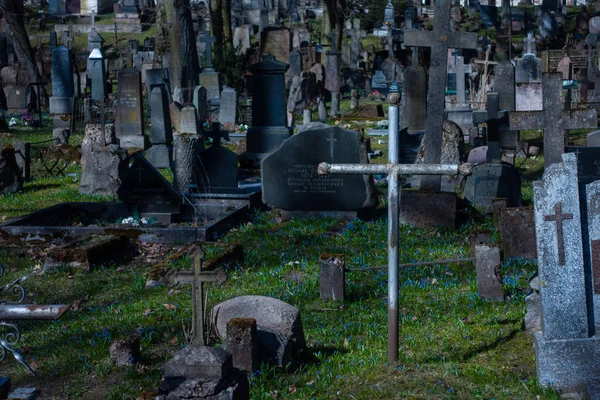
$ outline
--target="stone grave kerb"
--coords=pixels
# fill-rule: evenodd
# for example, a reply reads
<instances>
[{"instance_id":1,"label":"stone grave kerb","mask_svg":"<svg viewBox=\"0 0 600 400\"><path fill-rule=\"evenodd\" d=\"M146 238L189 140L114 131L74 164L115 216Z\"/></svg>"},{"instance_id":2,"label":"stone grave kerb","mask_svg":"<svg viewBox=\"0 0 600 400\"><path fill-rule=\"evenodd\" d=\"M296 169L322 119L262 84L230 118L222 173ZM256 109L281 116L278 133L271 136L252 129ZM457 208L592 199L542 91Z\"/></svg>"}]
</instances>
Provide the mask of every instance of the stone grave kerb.
<instances>
[{"instance_id":1,"label":"stone grave kerb","mask_svg":"<svg viewBox=\"0 0 600 400\"><path fill-rule=\"evenodd\" d=\"M565 99L563 95L562 73L543 73L543 111L509 111L510 130L539 129L544 130L544 163L545 167L561 161L561 156L564 151L565 135L565 129L597 128L597 114L595 109L585 110L565 110Z\"/></svg>"}]
</instances>

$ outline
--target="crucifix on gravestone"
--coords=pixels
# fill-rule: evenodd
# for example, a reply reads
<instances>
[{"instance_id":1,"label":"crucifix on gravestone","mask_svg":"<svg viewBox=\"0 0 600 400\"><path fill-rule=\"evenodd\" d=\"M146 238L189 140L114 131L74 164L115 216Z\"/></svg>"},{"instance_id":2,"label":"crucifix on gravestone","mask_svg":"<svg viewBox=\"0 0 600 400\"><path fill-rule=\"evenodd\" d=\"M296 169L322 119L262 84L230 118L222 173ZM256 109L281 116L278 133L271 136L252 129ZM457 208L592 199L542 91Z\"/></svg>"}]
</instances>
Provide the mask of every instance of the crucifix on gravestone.
<instances>
[{"instance_id":1,"label":"crucifix on gravestone","mask_svg":"<svg viewBox=\"0 0 600 400\"><path fill-rule=\"evenodd\" d=\"M544 130L544 164L545 168L554 163L561 162L561 156L564 151L565 131L571 129L597 128L597 114L595 109L583 110L565 110L563 92L562 73L544 73L542 86L543 92L543 111L525 111L509 112L510 124L510 130L516 130L537 129Z\"/></svg>"},{"instance_id":2,"label":"crucifix on gravestone","mask_svg":"<svg viewBox=\"0 0 600 400\"><path fill-rule=\"evenodd\" d=\"M205 295L203 285L206 282L216 283L219 287L226 281L227 277L221 267L211 271L202 271L202 261L204 254L201 249L197 249L192 256L192 260L194 272L194 279L192 284L193 316L192 336L191 345L205 346L204 333L204 310L205 312L204 299Z\"/></svg>"},{"instance_id":3,"label":"crucifix on gravestone","mask_svg":"<svg viewBox=\"0 0 600 400\"><path fill-rule=\"evenodd\" d=\"M400 194L399 189L399 176L404 175L455 175L459 174L466 175L470 174L471 169L468 164L460 166L456 165L412 164L399 164L399 106L391 103L388 110L388 161L388 165L374 164L329 164L324 162L318 165L318 175L337 174L388 175L388 362L396 362L398 358L398 287L399 251L398 246Z\"/></svg>"},{"instance_id":4,"label":"crucifix on gravestone","mask_svg":"<svg viewBox=\"0 0 600 400\"><path fill-rule=\"evenodd\" d=\"M559 201L554 207L555 213L554 215L544 215L544 221L549 221L556 222L557 250L558 248L558 265L565 265L565 252L563 230L563 220L573 220L573 213L562 213L562 205Z\"/></svg>"},{"instance_id":5,"label":"crucifix on gravestone","mask_svg":"<svg viewBox=\"0 0 600 400\"><path fill-rule=\"evenodd\" d=\"M477 49L477 33L451 32L450 27L450 18L451 0L440 0L435 2L435 15L433 31L405 30L404 35L404 44L408 46L431 47L431 57L429 75L429 88L427 96L427 113L424 142L424 164L439 164L441 160L441 153L445 98L445 92L447 72L447 56L449 48ZM441 187L441 180L439 176L429 176L421 178L421 189L432 191L439 191Z\"/></svg>"},{"instance_id":6,"label":"crucifix on gravestone","mask_svg":"<svg viewBox=\"0 0 600 400\"><path fill-rule=\"evenodd\" d=\"M211 43L215 43L216 42L216 38L210 35L210 32L205 32L200 41L205 43L205 69L212 69L213 66L212 61L212 50Z\"/></svg>"}]
</instances>

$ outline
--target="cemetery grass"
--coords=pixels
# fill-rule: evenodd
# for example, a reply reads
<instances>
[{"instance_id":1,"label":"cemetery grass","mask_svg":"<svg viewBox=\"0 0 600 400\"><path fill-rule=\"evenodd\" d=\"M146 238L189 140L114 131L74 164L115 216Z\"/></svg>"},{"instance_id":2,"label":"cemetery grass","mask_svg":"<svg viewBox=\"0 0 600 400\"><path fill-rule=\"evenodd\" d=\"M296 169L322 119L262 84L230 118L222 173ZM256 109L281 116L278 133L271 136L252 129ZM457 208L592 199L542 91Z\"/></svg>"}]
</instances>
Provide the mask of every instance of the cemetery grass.
<instances>
[{"instance_id":1,"label":"cemetery grass","mask_svg":"<svg viewBox=\"0 0 600 400\"><path fill-rule=\"evenodd\" d=\"M283 224L275 211L253 214L252 221L221 238L220 242L204 246L208 257L217 254L224 244L242 243L245 251L244 262L226 266L229 280L220 288L209 286L209 307L235 296L254 294L276 297L300 308L308 347L303 356L283 368L261 365L260 371L250 376L252 399L314 398L319 399L453 398L462 399L501 399L558 398L557 394L543 390L536 383L532 337L522 331L525 289L535 268L533 263L513 259L504 265L504 285L508 295L506 302L485 301L478 298L474 269L470 264L460 265L405 268L400 272L400 356L397 364L387 366L386 343L386 273L382 271L354 272L347 275L347 300L343 303L323 302L318 299L318 256L323 253L345 253L348 268L386 264L386 219L340 223L334 220L297 219ZM189 285L171 288L161 284L145 289L145 283L152 264L163 260L173 249L155 245L144 245L139 248L140 255L131 264L101 268L88 273L64 267L27 280L27 303L70 304L71 308L60 320L20 323L24 334L18 348L39 374L31 378L10 356L2 363L3 373L12 377L14 386L35 385L43 390L42 398L107 399L136 398L140 393L157 388L167 360L186 343L183 326L191 325L191 293ZM476 228L491 228L490 220L470 212L458 229L401 227L400 262L469 257L469 232ZM44 262L45 246L7 245L0 250L0 262L9 268L3 282L18 278ZM141 337L142 359L137 366L116 368L110 360L108 349L112 341L134 334ZM175 268L190 268L190 259L182 259L166 265ZM378 186L383 195L386 187Z\"/></svg>"}]
</instances>

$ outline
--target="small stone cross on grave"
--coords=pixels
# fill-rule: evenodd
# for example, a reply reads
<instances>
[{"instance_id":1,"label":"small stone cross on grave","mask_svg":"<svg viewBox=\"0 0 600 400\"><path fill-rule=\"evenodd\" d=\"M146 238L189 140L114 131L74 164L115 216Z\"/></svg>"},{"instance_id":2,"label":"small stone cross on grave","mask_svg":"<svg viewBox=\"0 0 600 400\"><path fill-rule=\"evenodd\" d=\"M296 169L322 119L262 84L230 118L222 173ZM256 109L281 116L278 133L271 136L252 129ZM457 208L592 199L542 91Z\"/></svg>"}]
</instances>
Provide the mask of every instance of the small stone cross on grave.
<instances>
[{"instance_id":1,"label":"small stone cross on grave","mask_svg":"<svg viewBox=\"0 0 600 400\"><path fill-rule=\"evenodd\" d=\"M544 129L544 163L545 167L561 161L561 156L564 151L565 135L565 129L597 128L597 114L595 109L583 110L565 110L563 93L562 73L543 73L543 111L522 111L509 113L511 130Z\"/></svg>"},{"instance_id":2,"label":"small stone cross on grave","mask_svg":"<svg viewBox=\"0 0 600 400\"><path fill-rule=\"evenodd\" d=\"M211 271L202 271L202 261L204 254L201 249L197 249L193 254L193 259L194 277L192 290L193 304L193 316L192 337L191 344L198 346L205 346L204 335L204 310L205 312L204 299L205 295L203 285L206 282L216 283L219 286L225 282L227 277L223 270L219 268Z\"/></svg>"},{"instance_id":3,"label":"small stone cross on grave","mask_svg":"<svg viewBox=\"0 0 600 400\"><path fill-rule=\"evenodd\" d=\"M431 57L429 75L429 88L427 96L427 117L425 127L424 160L425 164L439 164L441 159L442 133L442 127L444 118L445 92L447 73L447 56L449 48L477 49L477 33L452 32L450 25L450 12L452 4L450 0L435 1L435 15L433 31L405 30L404 35L404 44L408 46L431 47ZM441 180L439 176L421 178L421 189L432 191L439 191L441 187Z\"/></svg>"},{"instance_id":4,"label":"small stone cross on grave","mask_svg":"<svg viewBox=\"0 0 600 400\"><path fill-rule=\"evenodd\" d=\"M534 39L533 36L532 32L528 32L527 37L524 41L526 45L526 50L524 54L525 55L536 55L535 41L535 37Z\"/></svg>"},{"instance_id":5,"label":"small stone cross on grave","mask_svg":"<svg viewBox=\"0 0 600 400\"><path fill-rule=\"evenodd\" d=\"M558 253L558 264L565 266L565 249L564 245L563 222L565 220L573 220L573 213L568 213L566 214L562 213L562 205L559 201L554 207L555 213L554 215L544 215L544 221L551 221L556 222L557 241Z\"/></svg>"},{"instance_id":6,"label":"small stone cross on grave","mask_svg":"<svg viewBox=\"0 0 600 400\"><path fill-rule=\"evenodd\" d=\"M216 42L216 38L212 36L211 36L209 32L207 32L201 37L201 42L203 42L206 44L205 53L205 68L210 70L213 66L212 61L212 47L211 43L215 43Z\"/></svg>"}]
</instances>

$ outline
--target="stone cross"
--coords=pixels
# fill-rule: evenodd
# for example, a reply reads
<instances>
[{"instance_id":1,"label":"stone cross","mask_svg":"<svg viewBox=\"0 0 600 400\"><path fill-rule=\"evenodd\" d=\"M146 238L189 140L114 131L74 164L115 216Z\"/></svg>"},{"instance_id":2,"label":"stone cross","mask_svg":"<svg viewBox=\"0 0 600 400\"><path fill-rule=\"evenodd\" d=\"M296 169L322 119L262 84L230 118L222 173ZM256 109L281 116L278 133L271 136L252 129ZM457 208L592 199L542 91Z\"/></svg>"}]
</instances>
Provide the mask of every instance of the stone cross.
<instances>
[{"instance_id":1,"label":"stone cross","mask_svg":"<svg viewBox=\"0 0 600 400\"><path fill-rule=\"evenodd\" d=\"M477 49L477 33L451 32L450 23L451 0L440 0L435 3L435 15L433 31L405 30L404 35L404 44L408 46L431 47L431 57L429 75L429 88L427 96L427 114L424 143L424 163L429 164L437 164L441 161L442 129L444 117L445 95L447 68L447 56L449 48ZM441 187L441 180L439 176L421 178L421 189L432 191L439 191Z\"/></svg>"},{"instance_id":2,"label":"stone cross","mask_svg":"<svg viewBox=\"0 0 600 400\"><path fill-rule=\"evenodd\" d=\"M211 43L215 43L216 42L216 38L212 36L211 36L209 32L206 32L202 37L200 40L206 44L205 53L206 60L205 61L205 68L208 69L213 67L212 60L212 50Z\"/></svg>"},{"instance_id":3,"label":"stone cross","mask_svg":"<svg viewBox=\"0 0 600 400\"><path fill-rule=\"evenodd\" d=\"M565 129L597 128L597 114L595 109L583 110L565 110L562 83L562 73L543 73L543 111L521 111L509 113L511 130L539 129L544 130L544 163L545 167L561 161L561 156L564 151L565 135Z\"/></svg>"},{"instance_id":4,"label":"stone cross","mask_svg":"<svg viewBox=\"0 0 600 400\"><path fill-rule=\"evenodd\" d=\"M465 92L466 88L465 81L465 74L467 70L466 66L464 63L464 57L460 56L457 56L455 65L456 83L456 93L457 105L461 106L466 104L466 99Z\"/></svg>"},{"instance_id":5,"label":"stone cross","mask_svg":"<svg viewBox=\"0 0 600 400\"><path fill-rule=\"evenodd\" d=\"M201 249L197 249L193 255L193 259L194 277L192 290L193 304L193 334L191 342L192 345L203 346L205 345L204 336L204 313L205 309L204 302L204 294L203 282L211 282L220 285L226 281L227 277L221 268L211 271L202 271L202 261L204 254Z\"/></svg>"},{"instance_id":6,"label":"stone cross","mask_svg":"<svg viewBox=\"0 0 600 400\"><path fill-rule=\"evenodd\" d=\"M469 168L460 167L456 165L408 164L399 164L399 106L390 104L388 115L389 152L388 157L389 163L385 165L379 164L329 164L324 162L318 165L318 171L319 175L334 174L346 174L373 175L380 174L388 176L388 303L388 360L395 363L398 358L398 271L399 265L398 258L399 254L398 245L399 213L400 196L399 191L399 176L415 174L420 175L446 175L469 174Z\"/></svg>"},{"instance_id":7,"label":"stone cross","mask_svg":"<svg viewBox=\"0 0 600 400\"><path fill-rule=\"evenodd\" d=\"M556 234L557 238L558 258L558 264L564 266L565 264L565 250L564 246L563 225L564 220L573 220L573 213L562 213L562 205L559 201L554 207L555 215L544 215L544 221L551 221L556 222Z\"/></svg>"},{"instance_id":8,"label":"stone cross","mask_svg":"<svg viewBox=\"0 0 600 400\"><path fill-rule=\"evenodd\" d=\"M525 55L536 55L535 41L535 37L534 39L533 36L532 32L528 32L527 37L524 41L525 41L526 46L526 50L524 54Z\"/></svg>"}]
</instances>

